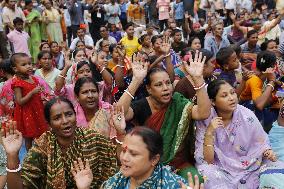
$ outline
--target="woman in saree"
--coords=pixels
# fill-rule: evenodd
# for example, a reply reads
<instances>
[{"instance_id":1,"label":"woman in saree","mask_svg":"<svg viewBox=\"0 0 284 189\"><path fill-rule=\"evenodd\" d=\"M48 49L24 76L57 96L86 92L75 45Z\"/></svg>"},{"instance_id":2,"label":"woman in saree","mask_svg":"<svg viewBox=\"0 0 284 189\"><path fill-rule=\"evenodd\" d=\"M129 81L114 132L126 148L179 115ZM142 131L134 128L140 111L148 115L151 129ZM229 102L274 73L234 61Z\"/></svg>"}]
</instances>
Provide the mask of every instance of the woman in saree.
<instances>
[{"instance_id":1,"label":"woman in saree","mask_svg":"<svg viewBox=\"0 0 284 189\"><path fill-rule=\"evenodd\" d=\"M171 165L176 169L178 169L178 173L185 178L187 178L187 172L192 172L194 176L198 174L193 165L194 161L193 154L194 150L190 146L194 145L193 139L194 141L193 132L194 134L193 120L200 120L208 118L211 105L205 89L205 84L202 73L203 73L203 68L206 57L202 58L202 53L198 53L194 60L190 59L190 64L186 64L185 66L188 73L191 77L197 93L197 105L195 105L187 99L178 93L173 93L173 87L169 75L165 70L158 68L150 69L148 73L148 64L142 61L136 59L132 64L133 78L130 84L121 97L118 102L118 106L123 106L125 112L126 120L133 120L134 124L139 125L145 125L159 132L162 136L164 141L164 152L161 158L162 163ZM143 82L146 76L146 86L149 96L136 101L131 104L131 102L135 95L136 91ZM184 149L186 145L188 149Z\"/></svg>"},{"instance_id":2,"label":"woman in saree","mask_svg":"<svg viewBox=\"0 0 284 189\"><path fill-rule=\"evenodd\" d=\"M120 171L110 178L102 185L101 189L113 189L138 188L157 189L155 188L164 189L175 189L179 188L184 189L188 188L188 184L192 189L200 189L204 188L202 184L199 188L199 181L197 176L195 176L195 185L193 184L193 180L189 174L188 183L181 177L172 172L166 167L162 165L161 160L163 153L163 138L160 134L149 128L145 127L134 127L125 137L122 146L122 150L120 154L120 160L121 164Z\"/></svg>"},{"instance_id":3,"label":"woman in saree","mask_svg":"<svg viewBox=\"0 0 284 189\"><path fill-rule=\"evenodd\" d=\"M49 42L54 41L58 42L60 45L63 40L63 34L61 26L61 17L62 17L59 11L56 9L52 7L52 2L49 0L44 0L43 3L46 9L44 10L42 14L43 16L43 21L46 25L46 31L48 38Z\"/></svg>"},{"instance_id":4,"label":"woman in saree","mask_svg":"<svg viewBox=\"0 0 284 189\"><path fill-rule=\"evenodd\" d=\"M28 32L30 37L28 42L29 50L31 54L33 63L36 63L37 59L37 56L39 52L39 47L42 40L43 39L41 31L41 14L37 10L33 8L33 2L30 0L26 1L25 0L26 6L26 10L24 10L25 15L26 17L26 21L25 28L26 32Z\"/></svg>"},{"instance_id":5,"label":"woman in saree","mask_svg":"<svg viewBox=\"0 0 284 189\"><path fill-rule=\"evenodd\" d=\"M60 75L56 80L56 88L55 93L58 95L63 95L73 102L75 101L74 89L74 85L77 80L82 77L90 77L98 82L99 92L100 106L102 101L111 103L112 101L111 91L112 77L110 73L104 68L107 63L105 60L105 52L99 52L97 57L95 54L91 59L91 62L96 62L96 64L87 62L86 56L83 50L75 50L74 56L76 61L72 63L68 58L65 58L65 66ZM103 81L99 81L100 78ZM98 79L99 75L101 77Z\"/></svg>"},{"instance_id":6,"label":"woman in saree","mask_svg":"<svg viewBox=\"0 0 284 189\"><path fill-rule=\"evenodd\" d=\"M278 119L273 123L272 128L269 133L269 139L272 149L276 154L279 161L271 163L262 167L260 174L260 187L258 188L284 188L284 182L283 184L284 174L284 122L284 108L283 103L284 101L282 101L281 107L279 112Z\"/></svg>"},{"instance_id":7,"label":"woman in saree","mask_svg":"<svg viewBox=\"0 0 284 189\"><path fill-rule=\"evenodd\" d=\"M208 95L212 102L211 114L208 119L196 122L196 147L195 156L197 168L203 176L205 181L204 183L205 189L219 188L226 189L248 188L253 189L257 189L259 186L259 179L260 167L264 162L265 159L276 161L276 157L269 143L268 137L254 113L250 110L238 104L238 98L234 88L224 80L216 80L209 83L207 90L208 91Z\"/></svg>"},{"instance_id":8,"label":"woman in saree","mask_svg":"<svg viewBox=\"0 0 284 189\"><path fill-rule=\"evenodd\" d=\"M83 129L77 127L75 111L71 102L63 97L58 97L49 101L46 105L44 110L46 119L51 129L43 134L40 138L36 140L34 145L27 154L22 167L19 163L18 157L18 153L22 143L22 134L16 128L16 123L11 121L6 123L6 127L1 129L3 143L7 156L7 178L8 188L14 188L21 189L26 188L33 189L42 188L57 189L76 188L76 183L71 174L71 166L74 161L87 161L94 177L90 185L93 188L99 188L103 182L116 172L117 168L116 153L116 147L107 139L93 130L89 129Z\"/></svg>"},{"instance_id":9,"label":"woman in saree","mask_svg":"<svg viewBox=\"0 0 284 189\"><path fill-rule=\"evenodd\" d=\"M120 127L116 128L114 124L110 121L111 115L114 111L118 109L116 106L112 107L109 103L105 102L99 100L99 92L97 83L92 78L88 77L82 77L76 81L74 87L74 91L76 102L74 106L77 118L77 122L79 127L87 127L93 129L102 135L113 140L115 142L113 139L121 138L125 133L125 124Z\"/></svg>"}]
</instances>

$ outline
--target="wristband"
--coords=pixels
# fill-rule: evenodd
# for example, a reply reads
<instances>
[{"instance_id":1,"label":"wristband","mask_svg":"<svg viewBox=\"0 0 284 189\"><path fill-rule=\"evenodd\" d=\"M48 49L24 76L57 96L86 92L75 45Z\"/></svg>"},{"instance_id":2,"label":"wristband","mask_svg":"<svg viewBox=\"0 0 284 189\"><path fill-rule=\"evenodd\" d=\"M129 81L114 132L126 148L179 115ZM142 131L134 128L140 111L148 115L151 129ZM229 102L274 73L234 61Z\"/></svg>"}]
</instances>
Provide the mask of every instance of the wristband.
<instances>
[{"instance_id":1,"label":"wristband","mask_svg":"<svg viewBox=\"0 0 284 189\"><path fill-rule=\"evenodd\" d=\"M20 163L18 167L19 168L12 170L6 167L6 171L11 173L15 173L19 172L22 168Z\"/></svg>"}]
</instances>

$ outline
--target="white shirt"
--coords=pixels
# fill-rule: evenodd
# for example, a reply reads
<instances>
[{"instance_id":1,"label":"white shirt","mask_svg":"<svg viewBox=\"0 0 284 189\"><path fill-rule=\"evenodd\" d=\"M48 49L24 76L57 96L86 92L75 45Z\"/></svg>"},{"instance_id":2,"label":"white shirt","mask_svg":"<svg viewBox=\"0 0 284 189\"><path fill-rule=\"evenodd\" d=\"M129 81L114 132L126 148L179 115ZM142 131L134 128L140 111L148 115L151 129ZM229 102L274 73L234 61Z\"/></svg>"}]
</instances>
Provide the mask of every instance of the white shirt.
<instances>
[{"instance_id":1,"label":"white shirt","mask_svg":"<svg viewBox=\"0 0 284 189\"><path fill-rule=\"evenodd\" d=\"M110 37L109 35L108 40L111 46L111 44L117 44L117 42L115 38L111 36ZM101 44L99 43L105 39L101 38L102 39L98 40L95 46L95 50L99 50L100 48L99 44Z\"/></svg>"},{"instance_id":2,"label":"white shirt","mask_svg":"<svg viewBox=\"0 0 284 189\"><path fill-rule=\"evenodd\" d=\"M84 41L85 45L90 46L94 46L94 43L92 37L86 34L84 37ZM77 42L80 40L78 36L77 38L76 38L72 41L70 46L70 50L74 50L76 47Z\"/></svg>"},{"instance_id":3,"label":"white shirt","mask_svg":"<svg viewBox=\"0 0 284 189\"><path fill-rule=\"evenodd\" d=\"M45 76L43 75L42 70L43 69L38 69L36 70L34 75L41 77L42 79L46 81L50 88L53 90L55 89L55 83L57 76L62 72L56 68L53 68L53 70Z\"/></svg>"}]
</instances>

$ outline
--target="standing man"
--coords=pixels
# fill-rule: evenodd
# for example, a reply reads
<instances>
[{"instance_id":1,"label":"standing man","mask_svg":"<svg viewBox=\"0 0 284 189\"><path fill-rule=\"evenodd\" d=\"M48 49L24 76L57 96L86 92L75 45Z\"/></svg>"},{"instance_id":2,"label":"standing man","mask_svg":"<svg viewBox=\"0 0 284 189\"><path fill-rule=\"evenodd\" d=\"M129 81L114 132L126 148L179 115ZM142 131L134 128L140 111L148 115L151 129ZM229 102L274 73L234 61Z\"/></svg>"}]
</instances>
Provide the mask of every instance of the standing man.
<instances>
[{"instance_id":1,"label":"standing man","mask_svg":"<svg viewBox=\"0 0 284 189\"><path fill-rule=\"evenodd\" d=\"M77 31L82 23L83 25L84 23L84 18L83 16L84 10L88 10L92 7L90 5L81 3L80 1L75 0L71 0L67 3L67 7L70 15L71 23L71 30L73 38L74 40L77 36Z\"/></svg>"}]
</instances>

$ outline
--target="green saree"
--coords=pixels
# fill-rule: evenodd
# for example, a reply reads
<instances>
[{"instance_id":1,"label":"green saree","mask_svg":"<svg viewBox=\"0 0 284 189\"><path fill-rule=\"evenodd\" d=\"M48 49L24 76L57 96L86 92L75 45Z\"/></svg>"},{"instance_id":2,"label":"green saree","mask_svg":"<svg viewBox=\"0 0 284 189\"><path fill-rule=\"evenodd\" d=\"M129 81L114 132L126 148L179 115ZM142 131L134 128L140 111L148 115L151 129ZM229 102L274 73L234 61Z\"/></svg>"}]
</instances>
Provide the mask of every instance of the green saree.
<instances>
[{"instance_id":1,"label":"green saree","mask_svg":"<svg viewBox=\"0 0 284 189\"><path fill-rule=\"evenodd\" d=\"M27 33L28 32L30 36L30 38L28 42L29 50L31 54L33 63L36 63L37 59L37 56L39 52L39 48L41 41L43 37L42 36L41 29L41 25L40 21L41 17L40 13L36 10L33 9L33 10L26 15L26 19L28 24L25 25L25 29Z\"/></svg>"},{"instance_id":2,"label":"green saree","mask_svg":"<svg viewBox=\"0 0 284 189\"><path fill-rule=\"evenodd\" d=\"M187 171L191 172L194 174L198 173L194 166L190 166L186 157L184 156L193 156L194 152L194 139L195 141L194 132L194 122L191 117L192 113L192 108L194 104L179 93L175 92L173 95L172 100L169 106L165 109L153 114L147 121L147 126L157 131L159 131L163 138L163 149L162 164L168 164L172 165L179 170L178 171L183 178L187 179Z\"/></svg>"}]
</instances>

